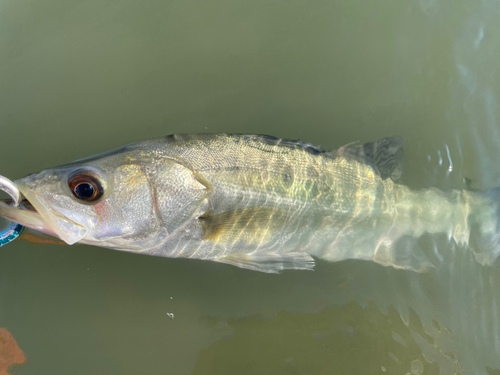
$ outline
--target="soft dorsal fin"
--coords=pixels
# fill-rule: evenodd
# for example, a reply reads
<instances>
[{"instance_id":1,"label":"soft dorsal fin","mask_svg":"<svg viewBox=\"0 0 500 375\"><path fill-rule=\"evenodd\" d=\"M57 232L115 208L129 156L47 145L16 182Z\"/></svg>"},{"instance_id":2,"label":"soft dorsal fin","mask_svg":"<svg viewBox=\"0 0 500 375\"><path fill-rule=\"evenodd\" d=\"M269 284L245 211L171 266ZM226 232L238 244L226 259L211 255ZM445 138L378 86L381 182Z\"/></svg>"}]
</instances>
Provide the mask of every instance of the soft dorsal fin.
<instances>
[{"instance_id":1,"label":"soft dorsal fin","mask_svg":"<svg viewBox=\"0 0 500 375\"><path fill-rule=\"evenodd\" d=\"M398 137L388 137L375 142L370 142L363 145L353 146L348 146L339 150L352 156L358 157L363 161L373 166L379 173L383 180L384 179L391 178L392 180L396 180L402 175L404 161L403 142L402 138Z\"/></svg>"}]
</instances>

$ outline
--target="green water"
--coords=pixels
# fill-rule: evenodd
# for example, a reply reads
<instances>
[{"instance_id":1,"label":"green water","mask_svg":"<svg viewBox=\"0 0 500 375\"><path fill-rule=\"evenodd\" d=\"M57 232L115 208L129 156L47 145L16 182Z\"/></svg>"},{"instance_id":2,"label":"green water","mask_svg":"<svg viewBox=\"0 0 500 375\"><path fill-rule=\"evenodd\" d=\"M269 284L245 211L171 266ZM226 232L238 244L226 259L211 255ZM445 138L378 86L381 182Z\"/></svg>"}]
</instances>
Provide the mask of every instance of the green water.
<instances>
[{"instance_id":1,"label":"green water","mask_svg":"<svg viewBox=\"0 0 500 375\"><path fill-rule=\"evenodd\" d=\"M11 179L143 139L179 132L261 133L303 140L332 149L354 141L370 141L393 135L404 136L406 161L402 182L412 187L463 188L463 178L471 178L474 189L500 186L499 108L500 2L492 0L261 1L145 0L0 0L0 173ZM443 267L424 274L395 270L367 262L318 263L315 272L285 272L280 275L268 275L203 261L161 259L84 246L60 246L16 241L0 250L0 326L9 329L28 359L25 364L11 368L11 374L181 374L500 374L500 268L479 266L467 249L459 248L441 238L424 238L419 243L428 252L443 257Z\"/></svg>"}]
</instances>

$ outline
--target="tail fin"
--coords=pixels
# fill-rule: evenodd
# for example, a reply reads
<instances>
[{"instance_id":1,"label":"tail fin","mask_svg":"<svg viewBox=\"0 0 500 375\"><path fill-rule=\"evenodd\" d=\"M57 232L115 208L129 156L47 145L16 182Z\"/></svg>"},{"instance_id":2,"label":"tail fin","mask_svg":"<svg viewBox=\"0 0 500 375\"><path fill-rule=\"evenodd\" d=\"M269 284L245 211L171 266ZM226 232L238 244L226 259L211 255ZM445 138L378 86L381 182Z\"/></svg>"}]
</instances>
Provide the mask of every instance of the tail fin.
<instances>
[{"instance_id":1,"label":"tail fin","mask_svg":"<svg viewBox=\"0 0 500 375\"><path fill-rule=\"evenodd\" d=\"M495 188L482 193L478 193L471 206L471 213L469 217L469 223L471 227L471 235L469 245L474 252L475 257L478 262L484 265L492 265L500 257L500 188Z\"/></svg>"}]
</instances>

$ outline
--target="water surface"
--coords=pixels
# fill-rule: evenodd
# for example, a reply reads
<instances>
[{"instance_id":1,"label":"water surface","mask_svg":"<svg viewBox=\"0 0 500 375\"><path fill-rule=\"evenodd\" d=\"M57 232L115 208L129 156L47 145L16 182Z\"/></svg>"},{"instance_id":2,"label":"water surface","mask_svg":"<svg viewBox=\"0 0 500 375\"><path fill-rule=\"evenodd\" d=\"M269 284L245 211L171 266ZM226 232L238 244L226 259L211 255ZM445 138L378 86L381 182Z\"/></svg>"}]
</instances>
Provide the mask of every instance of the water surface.
<instances>
[{"instance_id":1,"label":"water surface","mask_svg":"<svg viewBox=\"0 0 500 375\"><path fill-rule=\"evenodd\" d=\"M261 133L306 141L333 149L354 141L366 142L393 135L404 136L406 163L401 182L413 187L465 188L464 177L476 189L500 186L499 108L500 2L493 0L316 1L286 0L259 1L56 0L1 0L0 5L0 173L12 179L142 139L180 132ZM500 370L500 268L479 266L468 249L455 246L442 237L424 237L418 242L422 250L439 260L442 267L423 274L383 267L366 261L318 262L315 272L286 272L280 275L268 275L210 262L155 258L84 246L62 246L16 241L0 250L0 326L9 329L28 361L11 369L11 374L301 374L498 374Z\"/></svg>"}]
</instances>

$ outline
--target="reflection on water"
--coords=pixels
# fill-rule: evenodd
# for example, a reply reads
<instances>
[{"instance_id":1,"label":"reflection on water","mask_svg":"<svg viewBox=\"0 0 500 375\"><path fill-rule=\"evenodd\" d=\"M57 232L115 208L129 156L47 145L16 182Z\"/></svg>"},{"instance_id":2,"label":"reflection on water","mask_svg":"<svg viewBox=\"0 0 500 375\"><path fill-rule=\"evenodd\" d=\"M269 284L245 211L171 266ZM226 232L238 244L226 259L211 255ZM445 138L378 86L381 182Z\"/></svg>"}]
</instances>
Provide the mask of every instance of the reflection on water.
<instances>
[{"instance_id":1,"label":"reflection on water","mask_svg":"<svg viewBox=\"0 0 500 375\"><path fill-rule=\"evenodd\" d=\"M229 321L228 325L235 331L230 339L223 340L202 351L193 374L264 374L329 374L333 373L352 374L363 373L368 367L374 372L426 374L439 374L439 366L435 363L429 363L424 356L408 325L405 324L396 310L391 307L386 315L371 302L365 309L356 302L350 302L340 307L325 309L317 313L296 313L280 312L273 318L249 317ZM430 345L434 345L432 338L425 333L417 316L413 314L409 325L423 333L422 338ZM352 352L364 360L360 362L352 360ZM324 357L329 357L331 361L325 361Z\"/></svg>"},{"instance_id":2,"label":"reflection on water","mask_svg":"<svg viewBox=\"0 0 500 375\"><path fill-rule=\"evenodd\" d=\"M359 139L361 143L395 135L405 138L405 169L401 182L413 188L427 187L488 189L500 186L500 127L498 123L500 36L499 3L494 0L397 0L364 2L275 0L270 2L121 0L47 1L1 1L0 6L0 116L2 139L0 173L11 179L135 141L172 133L191 132L263 133L288 138L297 138L332 149ZM440 267L421 274L388 268L367 262L318 263L315 272L285 272L280 275L266 275L208 262L160 259L82 246L65 246L17 241L0 250L0 323L12 332L30 360L11 371L17 374L247 374L393 373L398 374L500 374L500 269L478 265L469 249L454 245L445 238L425 236L416 245L429 257L439 260Z\"/></svg>"}]
</instances>

